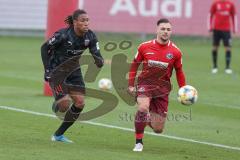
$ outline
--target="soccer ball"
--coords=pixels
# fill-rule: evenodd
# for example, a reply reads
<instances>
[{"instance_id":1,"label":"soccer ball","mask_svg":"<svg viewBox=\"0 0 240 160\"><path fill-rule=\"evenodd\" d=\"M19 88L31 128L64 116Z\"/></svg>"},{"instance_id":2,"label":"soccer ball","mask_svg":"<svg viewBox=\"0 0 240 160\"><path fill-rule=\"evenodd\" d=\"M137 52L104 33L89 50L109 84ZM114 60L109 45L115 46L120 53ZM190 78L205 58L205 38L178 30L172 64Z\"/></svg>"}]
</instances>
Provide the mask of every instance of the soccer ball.
<instances>
[{"instance_id":1,"label":"soccer ball","mask_svg":"<svg viewBox=\"0 0 240 160\"><path fill-rule=\"evenodd\" d=\"M98 83L98 87L103 90L110 90L112 87L112 81L110 79L106 78L101 78L103 79L100 79Z\"/></svg>"},{"instance_id":2,"label":"soccer ball","mask_svg":"<svg viewBox=\"0 0 240 160\"><path fill-rule=\"evenodd\" d=\"M197 91L194 87L189 85L184 85L186 86L181 87L178 92L178 101L184 105L190 105L194 104L197 100L198 99L198 95Z\"/></svg>"}]
</instances>

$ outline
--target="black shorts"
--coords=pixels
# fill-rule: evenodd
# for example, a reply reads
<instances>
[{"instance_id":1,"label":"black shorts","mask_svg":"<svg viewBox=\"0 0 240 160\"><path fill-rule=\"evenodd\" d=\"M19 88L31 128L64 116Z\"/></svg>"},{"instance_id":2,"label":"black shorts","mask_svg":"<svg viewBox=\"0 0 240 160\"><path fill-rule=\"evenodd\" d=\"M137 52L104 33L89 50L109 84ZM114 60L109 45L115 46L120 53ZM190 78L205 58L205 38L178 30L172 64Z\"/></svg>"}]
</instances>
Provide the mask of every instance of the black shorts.
<instances>
[{"instance_id":1,"label":"black shorts","mask_svg":"<svg viewBox=\"0 0 240 160\"><path fill-rule=\"evenodd\" d=\"M230 31L225 31L213 30L213 45L215 46L219 46L220 44L221 38L223 41L224 46L229 47L231 46L231 35Z\"/></svg>"},{"instance_id":2,"label":"black shorts","mask_svg":"<svg viewBox=\"0 0 240 160\"><path fill-rule=\"evenodd\" d=\"M85 94L85 83L84 83L80 67L79 69L76 70L69 75L65 74L60 71L56 72L51 75L51 79L49 81L50 86L56 101L60 99L66 95L72 92L78 92L81 94Z\"/></svg>"}]
</instances>

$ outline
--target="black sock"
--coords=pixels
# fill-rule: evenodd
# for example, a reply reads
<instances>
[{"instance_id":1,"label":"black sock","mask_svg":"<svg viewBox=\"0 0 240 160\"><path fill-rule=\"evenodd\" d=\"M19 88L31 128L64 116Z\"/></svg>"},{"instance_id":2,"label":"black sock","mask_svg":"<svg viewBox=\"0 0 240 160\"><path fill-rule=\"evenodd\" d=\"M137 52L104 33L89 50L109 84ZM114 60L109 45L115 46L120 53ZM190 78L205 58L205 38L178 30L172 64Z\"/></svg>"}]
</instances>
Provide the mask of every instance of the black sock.
<instances>
[{"instance_id":1,"label":"black sock","mask_svg":"<svg viewBox=\"0 0 240 160\"><path fill-rule=\"evenodd\" d=\"M142 139L136 139L136 144L139 143L143 144L143 143Z\"/></svg>"},{"instance_id":2,"label":"black sock","mask_svg":"<svg viewBox=\"0 0 240 160\"><path fill-rule=\"evenodd\" d=\"M67 110L66 114L64 118L64 120L60 126L55 133L56 137L57 136L63 135L68 128L77 120L80 114L83 109L77 108L73 103L70 109L68 109L68 112Z\"/></svg>"},{"instance_id":3,"label":"black sock","mask_svg":"<svg viewBox=\"0 0 240 160\"><path fill-rule=\"evenodd\" d=\"M231 51L226 51L226 69L229 69L230 68L231 56Z\"/></svg>"},{"instance_id":4,"label":"black sock","mask_svg":"<svg viewBox=\"0 0 240 160\"><path fill-rule=\"evenodd\" d=\"M55 101L54 103L53 101L52 107L52 111L55 113L57 113L59 109L58 103Z\"/></svg>"},{"instance_id":5,"label":"black sock","mask_svg":"<svg viewBox=\"0 0 240 160\"><path fill-rule=\"evenodd\" d=\"M213 68L217 68L217 51L216 50L212 50L212 58L213 64Z\"/></svg>"}]
</instances>

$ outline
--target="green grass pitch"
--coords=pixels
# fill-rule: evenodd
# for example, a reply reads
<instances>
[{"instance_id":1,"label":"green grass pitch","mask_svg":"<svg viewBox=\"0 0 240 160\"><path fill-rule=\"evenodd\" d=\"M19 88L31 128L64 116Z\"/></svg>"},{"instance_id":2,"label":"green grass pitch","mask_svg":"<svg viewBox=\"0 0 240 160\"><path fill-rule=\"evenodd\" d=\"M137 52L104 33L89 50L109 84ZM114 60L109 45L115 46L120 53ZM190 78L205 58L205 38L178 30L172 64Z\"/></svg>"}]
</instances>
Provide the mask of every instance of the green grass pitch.
<instances>
[{"instance_id":1,"label":"green grass pitch","mask_svg":"<svg viewBox=\"0 0 240 160\"><path fill-rule=\"evenodd\" d=\"M26 160L49 159L53 160L66 159L77 160L81 159L88 160L121 160L125 159L130 160L141 159L152 160L150 159L171 160L214 160L212 159L224 160L228 159L235 160L239 159L240 153L240 139L239 135L240 131L240 62L240 41L236 37L233 42L232 68L234 72L231 76L224 73L225 61L225 56L223 46L219 51L219 73L215 75L211 75L211 39L195 37L173 37L172 39L183 52L183 63L188 83L196 88L199 93L199 101L191 107L183 106L176 101L177 85L174 72L172 77L173 89L170 96L169 115L163 136L158 136L146 134L144 140L144 152L135 154L132 150L134 143L134 135L132 131L126 131L133 128L133 118L136 107L127 105L118 95L115 89L109 92L118 97L119 101L117 107L112 111L100 117L90 120L93 124L77 122L65 135L76 143L70 144L54 143L50 141L50 137L58 126L60 122L59 120L48 116L31 114L7 109L3 109L3 106L39 113L52 114L50 105L53 101L53 97L45 97L42 95L43 91L43 70L40 55L40 45L44 42L43 38L11 37L0 37L0 156L0 160ZM111 60L116 54L123 54L128 57L129 63L135 55L137 45L143 41L136 35L104 34L99 34L99 38L101 45L102 53L105 59ZM101 78L111 78L111 65L106 64L97 77L96 82L86 83L89 88L97 88L97 81ZM85 112L93 109L97 107L100 101L90 97L86 97L86 105ZM132 46L124 50L120 49L119 44L124 40L132 41ZM111 51L104 50L109 41L117 44L117 48ZM148 128L146 132L152 132ZM149 35L147 38L153 38ZM87 67L83 67L85 71ZM165 136L173 136L168 138Z\"/></svg>"}]
</instances>

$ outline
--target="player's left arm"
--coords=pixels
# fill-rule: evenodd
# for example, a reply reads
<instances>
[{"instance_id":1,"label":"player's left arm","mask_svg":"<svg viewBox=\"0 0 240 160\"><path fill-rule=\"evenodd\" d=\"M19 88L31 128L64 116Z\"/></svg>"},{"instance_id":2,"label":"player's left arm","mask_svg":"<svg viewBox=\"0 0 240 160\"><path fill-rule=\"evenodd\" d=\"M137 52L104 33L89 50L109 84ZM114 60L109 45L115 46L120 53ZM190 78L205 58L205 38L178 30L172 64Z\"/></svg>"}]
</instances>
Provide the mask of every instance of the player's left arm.
<instances>
[{"instance_id":1,"label":"player's left arm","mask_svg":"<svg viewBox=\"0 0 240 160\"><path fill-rule=\"evenodd\" d=\"M234 4L232 4L231 13L232 25L233 29L233 33L236 33L237 31L238 26L237 25L237 18L236 9Z\"/></svg>"},{"instance_id":2,"label":"player's left arm","mask_svg":"<svg viewBox=\"0 0 240 160\"><path fill-rule=\"evenodd\" d=\"M174 67L176 72L176 76L179 88L186 85L185 75L183 71L182 64L182 54L183 53L179 52L174 63Z\"/></svg>"},{"instance_id":3,"label":"player's left arm","mask_svg":"<svg viewBox=\"0 0 240 160\"><path fill-rule=\"evenodd\" d=\"M100 52L100 49L98 40L95 34L93 33L92 32L92 37L90 41L89 48L89 50L93 57L95 61L95 63L97 66L97 67L101 68L104 64L104 60Z\"/></svg>"}]
</instances>

